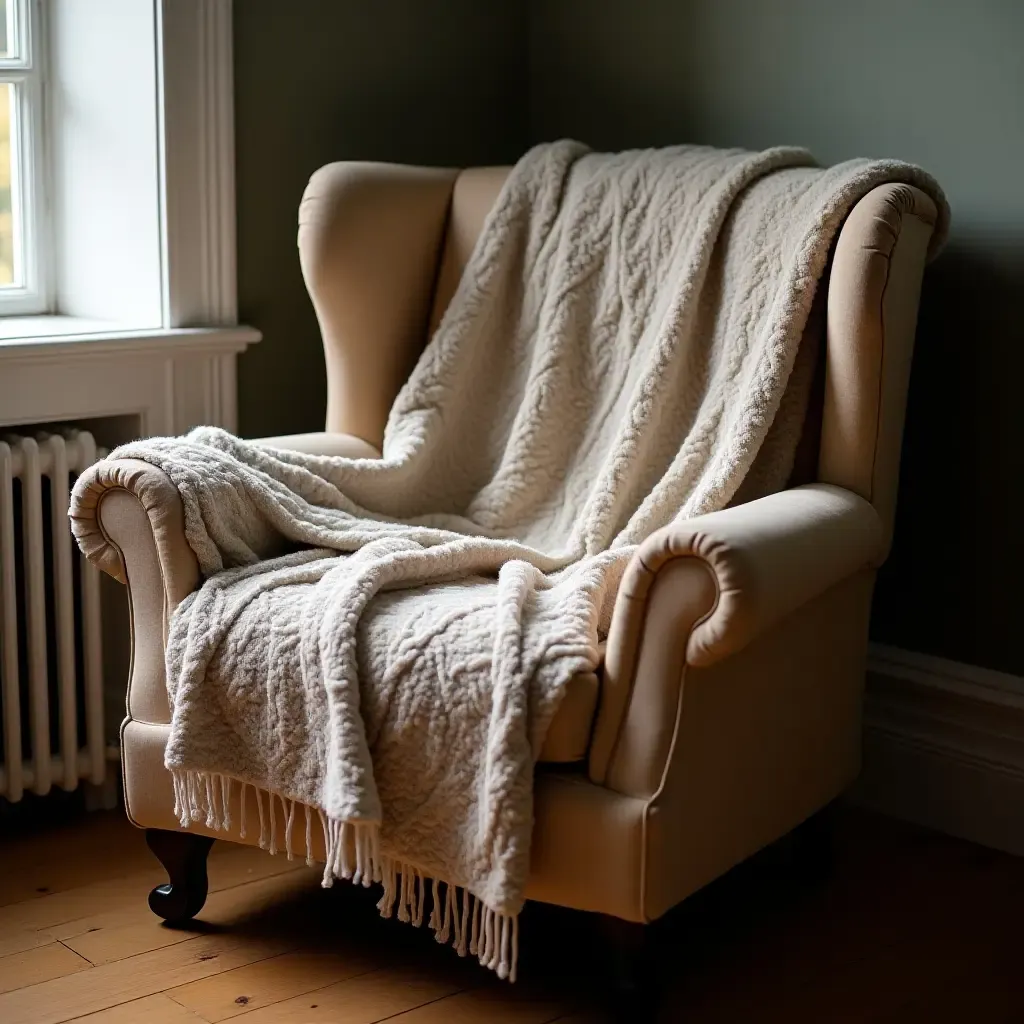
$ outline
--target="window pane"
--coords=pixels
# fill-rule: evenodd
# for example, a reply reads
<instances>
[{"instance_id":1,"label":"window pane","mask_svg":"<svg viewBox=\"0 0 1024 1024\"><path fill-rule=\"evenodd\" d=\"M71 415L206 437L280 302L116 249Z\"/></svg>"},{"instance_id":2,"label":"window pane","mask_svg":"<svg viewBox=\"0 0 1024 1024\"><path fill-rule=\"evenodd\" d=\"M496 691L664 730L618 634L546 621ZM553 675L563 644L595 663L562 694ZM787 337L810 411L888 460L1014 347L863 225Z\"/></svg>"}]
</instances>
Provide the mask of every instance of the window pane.
<instances>
[{"instance_id":1,"label":"window pane","mask_svg":"<svg viewBox=\"0 0 1024 1024\"><path fill-rule=\"evenodd\" d=\"M12 194L12 155L11 138L12 108L14 101L14 86L9 84L0 84L0 287L13 284L15 280L14 252L15 248Z\"/></svg>"},{"instance_id":2,"label":"window pane","mask_svg":"<svg viewBox=\"0 0 1024 1024\"><path fill-rule=\"evenodd\" d=\"M13 52L14 44L13 17L16 0L0 0L0 58L8 58L17 55Z\"/></svg>"}]
</instances>

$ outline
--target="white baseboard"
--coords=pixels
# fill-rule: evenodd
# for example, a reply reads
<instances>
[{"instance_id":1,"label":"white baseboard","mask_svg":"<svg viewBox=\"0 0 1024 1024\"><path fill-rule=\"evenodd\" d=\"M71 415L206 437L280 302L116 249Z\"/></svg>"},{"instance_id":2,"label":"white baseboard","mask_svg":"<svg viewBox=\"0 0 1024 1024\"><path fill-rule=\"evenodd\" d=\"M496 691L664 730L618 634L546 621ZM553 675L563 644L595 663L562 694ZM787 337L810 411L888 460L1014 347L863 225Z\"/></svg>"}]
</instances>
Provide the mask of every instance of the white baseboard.
<instances>
[{"instance_id":1,"label":"white baseboard","mask_svg":"<svg viewBox=\"0 0 1024 1024\"><path fill-rule=\"evenodd\" d=\"M864 719L864 761L862 775L850 795L855 803L986 845L1024 856L1024 678L881 645L872 645L869 657Z\"/></svg>"}]
</instances>

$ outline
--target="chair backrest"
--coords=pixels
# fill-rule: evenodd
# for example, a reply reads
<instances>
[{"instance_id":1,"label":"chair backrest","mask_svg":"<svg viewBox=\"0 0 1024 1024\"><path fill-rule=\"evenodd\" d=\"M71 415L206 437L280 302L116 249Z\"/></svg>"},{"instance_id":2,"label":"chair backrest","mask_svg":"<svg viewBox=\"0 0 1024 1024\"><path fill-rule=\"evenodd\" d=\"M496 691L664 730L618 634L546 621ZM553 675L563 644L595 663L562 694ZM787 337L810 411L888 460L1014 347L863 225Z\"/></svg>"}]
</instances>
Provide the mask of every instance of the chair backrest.
<instances>
[{"instance_id":1,"label":"chair backrest","mask_svg":"<svg viewBox=\"0 0 1024 1024\"><path fill-rule=\"evenodd\" d=\"M348 163L328 165L313 176L300 209L299 243L304 275L321 325L328 371L327 430L351 433L379 446L390 405L448 304L508 168L472 168L460 171ZM933 200L912 186L893 184L876 187L849 213L835 245L819 317L811 317L809 344L824 342L823 374L807 422L794 482L814 479L846 487L873 503L890 531L894 514L901 442L921 280L937 213Z\"/></svg>"}]
</instances>

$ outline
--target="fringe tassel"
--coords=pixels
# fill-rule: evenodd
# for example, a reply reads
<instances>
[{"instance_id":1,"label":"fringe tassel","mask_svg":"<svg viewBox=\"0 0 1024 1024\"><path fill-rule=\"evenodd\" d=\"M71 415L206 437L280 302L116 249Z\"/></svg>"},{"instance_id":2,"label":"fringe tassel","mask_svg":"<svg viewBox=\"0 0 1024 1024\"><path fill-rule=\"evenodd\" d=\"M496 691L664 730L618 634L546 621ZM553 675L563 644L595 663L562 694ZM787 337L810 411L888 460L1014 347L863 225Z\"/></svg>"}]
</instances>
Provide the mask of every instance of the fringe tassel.
<instances>
[{"instance_id":1,"label":"fringe tassel","mask_svg":"<svg viewBox=\"0 0 1024 1024\"><path fill-rule=\"evenodd\" d=\"M457 933L458 935L456 949L459 956L464 957L468 954L467 946L471 907L469 890L463 887L461 914L457 919L458 923Z\"/></svg>"},{"instance_id":2,"label":"fringe tassel","mask_svg":"<svg viewBox=\"0 0 1024 1024\"><path fill-rule=\"evenodd\" d=\"M480 911L481 903L475 897L471 897L471 929L469 950L472 955L482 955L479 939Z\"/></svg>"},{"instance_id":3,"label":"fringe tassel","mask_svg":"<svg viewBox=\"0 0 1024 1024\"><path fill-rule=\"evenodd\" d=\"M446 887L445 903L440 927L435 932L435 937L439 943L444 944L448 943L451 933L451 924L454 906L454 887L449 882Z\"/></svg>"},{"instance_id":4,"label":"fringe tassel","mask_svg":"<svg viewBox=\"0 0 1024 1024\"><path fill-rule=\"evenodd\" d=\"M286 857L290 861L294 860L294 856L292 846L292 840L291 836L295 813L295 801L290 799L287 803L287 813L285 829Z\"/></svg>"},{"instance_id":5,"label":"fringe tassel","mask_svg":"<svg viewBox=\"0 0 1024 1024\"><path fill-rule=\"evenodd\" d=\"M383 894L377 905L382 917L386 919L390 918L394 911L394 907L397 894L396 885L396 873L394 860L388 860L383 867Z\"/></svg>"},{"instance_id":6,"label":"fringe tassel","mask_svg":"<svg viewBox=\"0 0 1024 1024\"><path fill-rule=\"evenodd\" d=\"M326 860L322 884L326 888L333 885L335 878L351 879L354 884L382 883L383 891L377 906L384 919L396 914L399 920L420 928L424 919L429 885L432 904L427 924L440 944L451 943L459 956L476 955L481 965L496 972L499 978L516 982L519 945L518 916L495 912L463 886L459 897L459 887L436 878L430 880L417 868L381 854L377 823L329 820L320 808L316 808L324 838ZM275 799L280 800L284 823L284 845L288 860L294 859L293 832L298 801L222 774L190 771L172 771L174 814L184 829L199 821L216 832L232 828L231 803L233 788L237 787L239 806L239 837L245 839L247 823L247 787L252 786L260 816L259 847L277 853L277 820ZM305 816L305 861L312 867L312 806L302 803Z\"/></svg>"},{"instance_id":7,"label":"fringe tassel","mask_svg":"<svg viewBox=\"0 0 1024 1024\"><path fill-rule=\"evenodd\" d=\"M267 846L266 833L266 829L261 790L254 786L259 813L260 827L259 847L265 850Z\"/></svg>"},{"instance_id":8,"label":"fringe tassel","mask_svg":"<svg viewBox=\"0 0 1024 1024\"><path fill-rule=\"evenodd\" d=\"M409 901L409 876L407 871L401 871L401 877L397 916L399 921L407 924L410 920L409 909L408 905Z\"/></svg>"},{"instance_id":9,"label":"fringe tassel","mask_svg":"<svg viewBox=\"0 0 1024 1024\"><path fill-rule=\"evenodd\" d=\"M414 877L417 892L416 907L415 913L413 919L413 925L418 928L422 926L423 922L426 899L426 878L418 873Z\"/></svg>"},{"instance_id":10,"label":"fringe tassel","mask_svg":"<svg viewBox=\"0 0 1024 1024\"><path fill-rule=\"evenodd\" d=\"M306 828L305 833L306 855L306 865L311 868L314 863L312 855L311 811L309 804L303 804L305 812L305 818Z\"/></svg>"},{"instance_id":11,"label":"fringe tassel","mask_svg":"<svg viewBox=\"0 0 1024 1024\"><path fill-rule=\"evenodd\" d=\"M269 841L268 852L272 855L276 855L278 851L276 841L275 797L273 792L268 792L269 816Z\"/></svg>"},{"instance_id":12,"label":"fringe tassel","mask_svg":"<svg viewBox=\"0 0 1024 1024\"><path fill-rule=\"evenodd\" d=\"M220 779L221 785L221 798L223 811L222 818L222 823L225 830L230 830L231 826L230 804L231 780L230 776L221 775Z\"/></svg>"},{"instance_id":13,"label":"fringe tassel","mask_svg":"<svg viewBox=\"0 0 1024 1024\"><path fill-rule=\"evenodd\" d=\"M330 854L331 848L328 823L323 811L319 807L317 810L325 839L325 846L327 853L322 882L322 888L329 888L333 886L334 878Z\"/></svg>"},{"instance_id":14,"label":"fringe tassel","mask_svg":"<svg viewBox=\"0 0 1024 1024\"><path fill-rule=\"evenodd\" d=\"M208 774L204 779L205 797L205 803L207 812L206 825L209 828L214 828L216 820L215 817L215 801L214 790L211 782L211 778Z\"/></svg>"},{"instance_id":15,"label":"fringe tassel","mask_svg":"<svg viewBox=\"0 0 1024 1024\"><path fill-rule=\"evenodd\" d=\"M435 878L432 881L432 889L431 912L428 922L428 926L435 934L435 938L439 934L441 926L439 915L440 911L439 880Z\"/></svg>"}]
</instances>

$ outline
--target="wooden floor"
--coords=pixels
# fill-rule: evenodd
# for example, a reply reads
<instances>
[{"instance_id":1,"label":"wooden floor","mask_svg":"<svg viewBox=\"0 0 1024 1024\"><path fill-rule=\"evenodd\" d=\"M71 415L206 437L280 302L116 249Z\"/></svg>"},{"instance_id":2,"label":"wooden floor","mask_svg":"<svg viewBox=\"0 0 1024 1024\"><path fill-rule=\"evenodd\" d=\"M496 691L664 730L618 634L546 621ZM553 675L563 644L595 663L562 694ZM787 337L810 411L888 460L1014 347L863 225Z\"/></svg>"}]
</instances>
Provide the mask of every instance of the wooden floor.
<instances>
[{"instance_id":1,"label":"wooden floor","mask_svg":"<svg viewBox=\"0 0 1024 1024\"><path fill-rule=\"evenodd\" d=\"M99 813L58 827L0 839L0 1023L51 1024L73 1020L99 1024L194 1024L240 1018L240 1024L366 1023L386 1020L400 1024L590 1024L601 1021L599 960L591 918L545 908L533 909L523 919L524 979L512 987L432 941L430 933L376 917L372 893L342 885L321 891L317 872L249 848L216 845L210 860L211 896L199 920L188 930L171 930L151 915L145 903L149 888L165 880L138 833L117 813ZM845 812L840 819L837 865L827 881L811 886L768 857L740 869L693 899L660 929L657 967L665 987L658 1021L812 1024L948 1022L1007 1024L1024 1021L1024 861L857 812Z\"/></svg>"}]
</instances>

